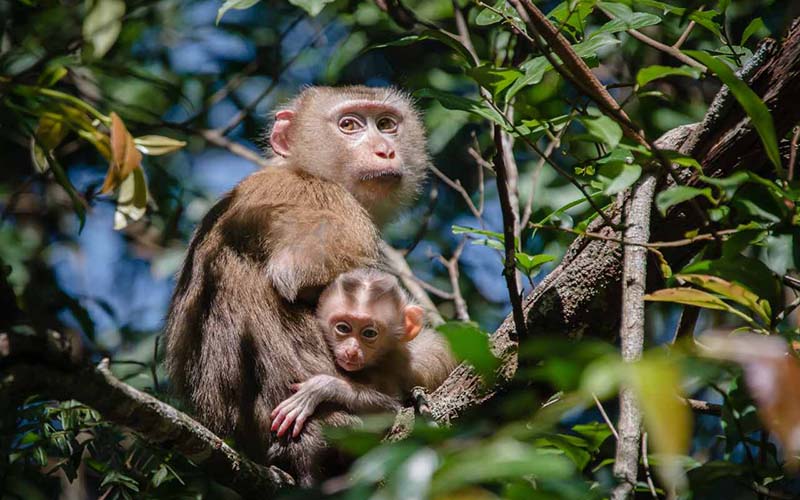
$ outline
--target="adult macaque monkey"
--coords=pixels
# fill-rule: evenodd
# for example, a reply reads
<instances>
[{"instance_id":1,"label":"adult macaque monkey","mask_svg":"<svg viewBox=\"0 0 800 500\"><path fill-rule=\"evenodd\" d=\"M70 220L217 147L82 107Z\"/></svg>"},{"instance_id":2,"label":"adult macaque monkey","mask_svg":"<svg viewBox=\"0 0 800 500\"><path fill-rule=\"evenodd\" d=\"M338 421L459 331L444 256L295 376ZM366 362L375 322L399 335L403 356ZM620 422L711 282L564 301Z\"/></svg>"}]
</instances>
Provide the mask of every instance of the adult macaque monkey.
<instances>
[{"instance_id":1,"label":"adult macaque monkey","mask_svg":"<svg viewBox=\"0 0 800 500\"><path fill-rule=\"evenodd\" d=\"M431 391L442 383L456 364L444 338L434 331L424 329L424 313L422 308L410 302L394 276L372 269L358 269L341 275L321 293L317 309L317 318L337 365L345 376L318 374L292 387L296 393L282 402L272 411L272 430L282 437L293 425L292 437L299 436L305 423L321 403L334 402L354 412L363 412L400 409L401 398L417 385Z\"/></svg>"},{"instance_id":2,"label":"adult macaque monkey","mask_svg":"<svg viewBox=\"0 0 800 500\"><path fill-rule=\"evenodd\" d=\"M341 274L354 268L377 265L379 258L379 236L374 223L385 221L416 195L429 163L423 126L407 95L395 89L358 87L313 87L305 90L285 108L277 111L269 140L275 155L271 166L249 176L219 201L202 221L193 238L175 291L166 324L166 361L171 380L178 391L187 397L199 419L217 433L234 434L246 453L256 460L282 466L307 486L318 476L324 444L320 422L338 426L355 421L347 412L321 408L296 439L278 439L270 433L272 408L291 395L290 386L318 374L337 374L334 363L315 317L314 303L307 301Z\"/></svg>"}]
</instances>

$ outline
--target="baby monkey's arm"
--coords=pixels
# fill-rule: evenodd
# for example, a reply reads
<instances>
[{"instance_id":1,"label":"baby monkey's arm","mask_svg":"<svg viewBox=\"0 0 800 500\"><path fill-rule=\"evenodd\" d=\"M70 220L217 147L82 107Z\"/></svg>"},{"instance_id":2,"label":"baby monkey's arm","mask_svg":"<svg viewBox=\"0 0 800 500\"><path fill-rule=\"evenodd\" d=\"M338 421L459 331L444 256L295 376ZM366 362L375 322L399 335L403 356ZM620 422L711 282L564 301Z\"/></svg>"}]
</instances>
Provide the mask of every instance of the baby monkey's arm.
<instances>
[{"instance_id":1,"label":"baby monkey's arm","mask_svg":"<svg viewBox=\"0 0 800 500\"><path fill-rule=\"evenodd\" d=\"M277 436L283 436L294 423L293 438L299 435L306 421L314 412L317 406L324 402L337 403L356 413L385 410L390 411L397 411L401 406L399 400L365 385L352 382L338 377L320 374L312 377L304 382L293 385L294 394L279 404L271 413L272 422L271 431L277 431Z\"/></svg>"}]
</instances>

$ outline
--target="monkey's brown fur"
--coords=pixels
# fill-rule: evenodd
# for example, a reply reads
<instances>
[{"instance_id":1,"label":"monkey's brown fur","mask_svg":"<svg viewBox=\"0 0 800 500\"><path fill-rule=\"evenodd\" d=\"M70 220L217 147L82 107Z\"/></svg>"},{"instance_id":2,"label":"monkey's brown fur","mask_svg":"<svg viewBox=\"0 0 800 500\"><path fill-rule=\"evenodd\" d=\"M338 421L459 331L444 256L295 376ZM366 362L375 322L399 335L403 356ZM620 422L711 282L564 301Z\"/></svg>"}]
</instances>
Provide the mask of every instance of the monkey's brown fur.
<instances>
[{"instance_id":1,"label":"monkey's brown fur","mask_svg":"<svg viewBox=\"0 0 800 500\"><path fill-rule=\"evenodd\" d=\"M385 218L416 193L428 163L424 132L417 115L406 96L394 90L353 87L341 89L307 88L280 116L273 132L273 144L289 144L288 151L273 160L273 165L246 178L214 206L201 223L192 240L174 294L166 325L166 354L168 371L176 390L187 398L199 419L217 433L235 435L239 445L254 459L285 467L307 486L319 474L320 454L324 449L320 422L342 426L355 420L350 414L321 407L297 439L276 439L270 432L270 413L273 407L290 395L290 386L317 374L336 374L336 369L314 315L314 303L301 300L318 292L341 273L357 267L374 266L379 262L379 236L372 219ZM373 160L363 146L351 147L331 123L330 110L339 104L364 101L390 106L402 115L402 128L393 136L374 136L397 150L397 160ZM386 164L403 174L376 181L366 173Z\"/></svg>"}]
</instances>

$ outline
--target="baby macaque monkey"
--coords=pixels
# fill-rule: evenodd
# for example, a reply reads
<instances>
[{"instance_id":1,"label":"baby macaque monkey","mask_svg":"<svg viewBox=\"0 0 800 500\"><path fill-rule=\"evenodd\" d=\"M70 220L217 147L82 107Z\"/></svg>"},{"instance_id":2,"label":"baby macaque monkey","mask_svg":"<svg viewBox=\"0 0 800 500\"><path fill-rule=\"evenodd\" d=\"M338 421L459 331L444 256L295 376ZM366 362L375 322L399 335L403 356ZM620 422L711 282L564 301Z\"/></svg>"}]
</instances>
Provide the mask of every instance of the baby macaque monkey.
<instances>
[{"instance_id":1,"label":"baby macaque monkey","mask_svg":"<svg viewBox=\"0 0 800 500\"><path fill-rule=\"evenodd\" d=\"M356 413L399 409L402 397L418 384L431 391L440 384L455 364L443 338L433 331L424 329L424 312L422 308L410 302L395 277L380 271L369 269L358 269L341 275L322 292L317 309L317 318L341 376L317 374L305 381L293 385L294 394L279 404L272 412L272 430L282 437L293 425L292 437L298 436L307 420L321 403L328 402L339 404Z\"/></svg>"}]
</instances>

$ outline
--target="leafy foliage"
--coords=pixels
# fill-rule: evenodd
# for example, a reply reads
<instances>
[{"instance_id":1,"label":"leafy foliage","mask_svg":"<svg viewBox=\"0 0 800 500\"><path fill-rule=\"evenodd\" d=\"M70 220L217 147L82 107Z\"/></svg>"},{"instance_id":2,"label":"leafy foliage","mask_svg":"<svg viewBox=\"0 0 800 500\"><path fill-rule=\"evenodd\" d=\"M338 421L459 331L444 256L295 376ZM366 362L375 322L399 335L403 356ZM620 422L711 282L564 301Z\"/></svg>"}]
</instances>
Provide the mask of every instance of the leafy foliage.
<instances>
[{"instance_id":1,"label":"leafy foliage","mask_svg":"<svg viewBox=\"0 0 800 500\"><path fill-rule=\"evenodd\" d=\"M471 321L448 321L438 327L457 355L478 373L489 395L478 407L442 428L419 416L411 436L399 442L383 441L392 419L368 418L361 429L331 429L331 441L353 460L346 477L334 478L319 491L284 491L284 497L409 498L606 498L613 487L615 396L623 387L635 391L642 408L649 452L639 479L652 471L656 497L674 488L679 498L755 498L768 493L784 498L800 494L791 464L797 459L796 365L800 204L799 166L788 164L793 134L777 130L773 113L735 72L749 60L760 37L785 32L790 0L695 2L592 0L537 2L580 58L598 77L650 140L677 126L700 120L720 84L726 84L757 132L770 165L750 164L724 177L707 177L697 159L667 150L659 154L697 182L662 188L654 200L659 215L689 217L692 228L668 242L650 242L649 351L639 363L622 364L613 344L594 339L575 341L547 337L546 313L534 337L520 345L517 377L508 381L490 335L510 310L504 279L505 240L495 181L493 125L501 127L513 155L511 191L517 214L514 251L519 280L528 292L562 261L575 234L620 243L608 226L593 234L589 225L646 172L659 166L656 153L625 136L622 125L556 68L562 61L541 47L510 2L458 1L227 0L198 2L96 0L76 3L25 1L0 3L0 143L5 164L0 175L0 308L0 331L67 332L94 360L109 356L116 376L173 404L160 365L158 338L176 270L192 230L217 197L260 164L258 145L271 110L305 84L398 83L412 91L425 112L434 162L442 173L433 178L420 205L384 231L391 244L408 249L407 260L446 318L459 317L457 298L465 302ZM114 426L80 402L30 398L2 416L3 492L23 498L48 498L64 490L107 498L233 497L188 458L148 445L140 435ZM615 304L594 304L597 331L568 332L584 338L613 330L620 315ZM697 350L689 337L670 343L681 315L689 318L697 309ZM718 410L692 415L686 397L710 401ZM661 50L633 36L632 29L675 49ZM451 272L444 255L453 256L461 273ZM725 334L716 340L700 335L707 329ZM762 334L763 340L739 335L742 329ZM636 491L651 497L650 486L641 482Z\"/></svg>"}]
</instances>

